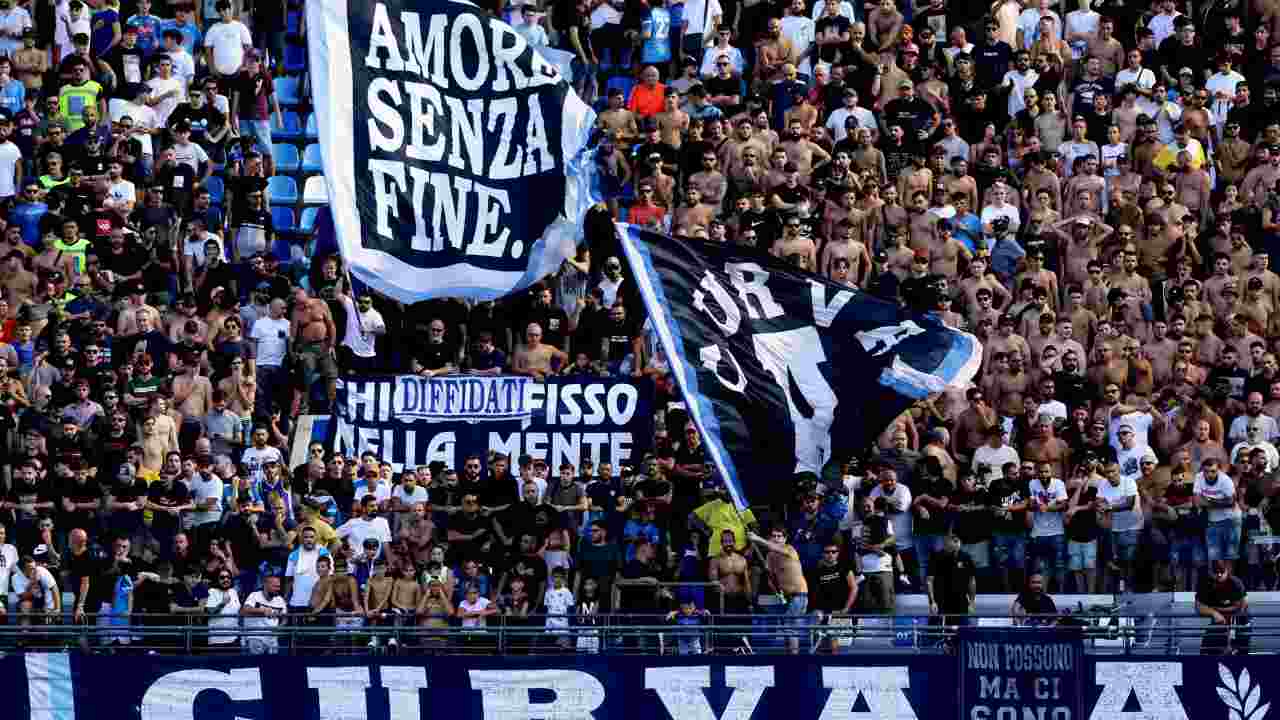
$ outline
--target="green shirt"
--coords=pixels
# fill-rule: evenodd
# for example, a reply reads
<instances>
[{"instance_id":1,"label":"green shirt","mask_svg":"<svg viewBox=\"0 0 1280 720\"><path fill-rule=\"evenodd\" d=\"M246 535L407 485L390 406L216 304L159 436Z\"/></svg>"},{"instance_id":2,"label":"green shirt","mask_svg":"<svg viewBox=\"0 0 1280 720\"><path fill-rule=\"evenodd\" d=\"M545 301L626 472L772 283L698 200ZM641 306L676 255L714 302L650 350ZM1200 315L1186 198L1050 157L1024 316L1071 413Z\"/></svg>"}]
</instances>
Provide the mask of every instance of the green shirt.
<instances>
[{"instance_id":1,"label":"green shirt","mask_svg":"<svg viewBox=\"0 0 1280 720\"><path fill-rule=\"evenodd\" d=\"M68 134L80 129L85 125L83 116L85 108L91 106L96 108L99 96L102 91L102 87L97 81L89 80L82 85L74 85L69 83L62 86L59 97L59 103L60 113L66 122Z\"/></svg>"}]
</instances>

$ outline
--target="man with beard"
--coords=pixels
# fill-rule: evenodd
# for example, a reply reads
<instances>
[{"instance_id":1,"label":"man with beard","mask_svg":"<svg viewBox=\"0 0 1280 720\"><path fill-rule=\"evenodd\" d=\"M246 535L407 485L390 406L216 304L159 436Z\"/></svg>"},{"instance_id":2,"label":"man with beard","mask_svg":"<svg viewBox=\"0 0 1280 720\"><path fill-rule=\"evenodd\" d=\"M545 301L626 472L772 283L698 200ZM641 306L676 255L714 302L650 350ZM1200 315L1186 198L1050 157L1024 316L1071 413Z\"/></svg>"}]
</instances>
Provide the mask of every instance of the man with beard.
<instances>
[{"instance_id":1,"label":"man with beard","mask_svg":"<svg viewBox=\"0 0 1280 720\"><path fill-rule=\"evenodd\" d=\"M1231 561L1216 558L1212 563L1211 573L1203 579L1197 587L1196 598L1196 610L1198 615L1211 620L1211 624L1206 630L1202 641L1201 652L1207 655L1221 655L1232 651L1247 655L1249 648L1249 632L1246 627L1249 623L1248 603L1247 594L1243 582L1232 574ZM1236 629L1231 626L1243 626Z\"/></svg>"},{"instance_id":2,"label":"man with beard","mask_svg":"<svg viewBox=\"0 0 1280 720\"><path fill-rule=\"evenodd\" d=\"M954 532L948 532L944 538L942 550L935 553L929 564L929 574L926 585L931 615L938 616L943 626L969 625L969 615L976 610L977 577L973 559L962 550L959 536Z\"/></svg>"}]
</instances>

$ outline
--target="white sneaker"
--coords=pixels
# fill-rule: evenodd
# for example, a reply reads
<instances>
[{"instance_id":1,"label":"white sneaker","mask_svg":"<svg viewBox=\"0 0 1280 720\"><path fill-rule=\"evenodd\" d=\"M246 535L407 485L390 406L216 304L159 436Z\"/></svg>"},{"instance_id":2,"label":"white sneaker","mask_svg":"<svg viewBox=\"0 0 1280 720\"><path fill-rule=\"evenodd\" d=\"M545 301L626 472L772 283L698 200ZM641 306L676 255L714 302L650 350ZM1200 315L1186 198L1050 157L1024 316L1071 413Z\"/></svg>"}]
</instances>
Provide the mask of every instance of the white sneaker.
<instances>
[{"instance_id":1,"label":"white sneaker","mask_svg":"<svg viewBox=\"0 0 1280 720\"><path fill-rule=\"evenodd\" d=\"M396 638L393 637L388 640L387 644L388 648L394 648L398 647L398 642Z\"/></svg>"},{"instance_id":2,"label":"white sneaker","mask_svg":"<svg viewBox=\"0 0 1280 720\"><path fill-rule=\"evenodd\" d=\"M899 575L898 579L901 584L908 586L912 585L911 578L906 574L904 573Z\"/></svg>"},{"instance_id":3,"label":"white sneaker","mask_svg":"<svg viewBox=\"0 0 1280 720\"><path fill-rule=\"evenodd\" d=\"M371 649L375 649L379 647L379 639L375 636L370 639L367 645L367 647Z\"/></svg>"}]
</instances>

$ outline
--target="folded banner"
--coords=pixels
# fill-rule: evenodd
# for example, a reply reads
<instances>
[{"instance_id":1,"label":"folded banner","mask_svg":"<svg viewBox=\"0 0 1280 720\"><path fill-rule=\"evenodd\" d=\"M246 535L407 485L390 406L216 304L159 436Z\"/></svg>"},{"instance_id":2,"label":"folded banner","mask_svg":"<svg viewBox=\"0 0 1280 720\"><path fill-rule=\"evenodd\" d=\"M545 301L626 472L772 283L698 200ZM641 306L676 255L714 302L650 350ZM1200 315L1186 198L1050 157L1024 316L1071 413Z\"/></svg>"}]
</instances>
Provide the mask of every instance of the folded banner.
<instances>
[{"instance_id":1,"label":"folded banner","mask_svg":"<svg viewBox=\"0 0 1280 720\"><path fill-rule=\"evenodd\" d=\"M680 241L620 223L620 239L663 348L708 452L738 505L772 501L777 480L804 471L819 473L828 461L861 453L888 424L912 403L951 386L965 386L976 373L981 357L981 345L973 336L946 327L933 315L915 313L802 271L771 256L737 246Z\"/></svg>"},{"instance_id":2,"label":"folded banner","mask_svg":"<svg viewBox=\"0 0 1280 720\"><path fill-rule=\"evenodd\" d=\"M405 375L393 377L347 378L339 382L336 414L328 426L333 449L348 454L373 450L397 468L416 467L439 459L452 468L460 468L466 456L492 450L515 457L526 453L546 460L554 471L565 461L577 466L582 458L619 465L635 463L649 447L653 423L653 383L645 379L601 379L586 381L555 377L542 383L525 376L474 377L464 376L429 378Z\"/></svg>"},{"instance_id":3,"label":"folded banner","mask_svg":"<svg viewBox=\"0 0 1280 720\"><path fill-rule=\"evenodd\" d=\"M593 166L587 144L595 119L593 111L576 96L562 70L562 56L550 60L531 48L514 29L464 0L318 0L306 3L312 86L322 157L339 248L355 276L378 291L404 303L445 296L488 300L522 289L551 272L575 250L584 212L591 206Z\"/></svg>"}]
</instances>

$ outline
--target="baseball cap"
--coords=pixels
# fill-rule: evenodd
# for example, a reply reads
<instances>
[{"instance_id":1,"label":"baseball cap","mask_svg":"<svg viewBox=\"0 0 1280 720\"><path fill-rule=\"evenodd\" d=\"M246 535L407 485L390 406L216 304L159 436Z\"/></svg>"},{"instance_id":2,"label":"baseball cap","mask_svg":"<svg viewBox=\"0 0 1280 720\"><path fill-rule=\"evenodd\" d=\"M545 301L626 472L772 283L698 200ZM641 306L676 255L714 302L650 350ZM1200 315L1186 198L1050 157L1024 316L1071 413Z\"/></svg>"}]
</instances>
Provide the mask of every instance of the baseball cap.
<instances>
[{"instance_id":1,"label":"baseball cap","mask_svg":"<svg viewBox=\"0 0 1280 720\"><path fill-rule=\"evenodd\" d=\"M906 88L912 88L915 86L911 80L905 78L900 80L897 87L901 89Z\"/></svg>"}]
</instances>

